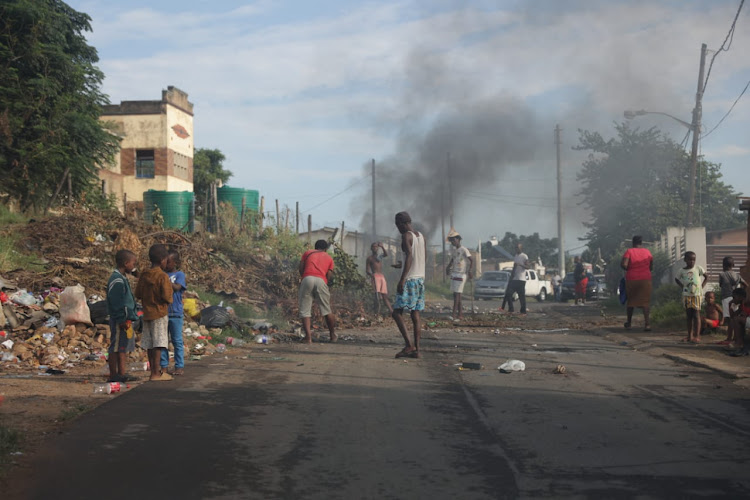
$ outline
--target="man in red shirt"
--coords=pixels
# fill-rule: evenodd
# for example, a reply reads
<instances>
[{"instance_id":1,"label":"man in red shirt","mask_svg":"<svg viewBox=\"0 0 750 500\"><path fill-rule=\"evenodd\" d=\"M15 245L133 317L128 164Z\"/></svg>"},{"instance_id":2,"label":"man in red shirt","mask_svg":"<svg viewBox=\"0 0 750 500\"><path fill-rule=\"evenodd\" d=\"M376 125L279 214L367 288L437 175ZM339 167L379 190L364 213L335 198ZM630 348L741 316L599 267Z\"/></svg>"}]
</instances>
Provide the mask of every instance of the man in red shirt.
<instances>
[{"instance_id":1,"label":"man in red shirt","mask_svg":"<svg viewBox=\"0 0 750 500\"><path fill-rule=\"evenodd\" d=\"M327 285L330 280L334 267L333 258L327 253L328 245L327 240L318 240L315 244L315 249L306 251L302 256L299 266L299 272L302 277L299 290L299 305L305 337L302 342L312 344L311 329L311 321L313 298L324 317L329 330L331 342L337 342L337 337L334 332L335 318L331 312L330 301L330 293Z\"/></svg>"}]
</instances>

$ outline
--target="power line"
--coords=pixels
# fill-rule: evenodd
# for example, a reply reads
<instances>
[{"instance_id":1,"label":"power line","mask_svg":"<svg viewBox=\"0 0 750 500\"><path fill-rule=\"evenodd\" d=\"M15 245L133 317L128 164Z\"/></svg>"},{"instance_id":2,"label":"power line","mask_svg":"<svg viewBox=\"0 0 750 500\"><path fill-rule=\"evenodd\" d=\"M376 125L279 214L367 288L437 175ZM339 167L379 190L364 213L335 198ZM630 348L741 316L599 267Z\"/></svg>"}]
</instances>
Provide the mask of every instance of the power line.
<instances>
[{"instance_id":1,"label":"power line","mask_svg":"<svg viewBox=\"0 0 750 500\"><path fill-rule=\"evenodd\" d=\"M704 138L711 134L715 130L720 126L723 121L727 118L734 108L740 99L745 93L750 86L750 80L748 82L740 94L734 102L730 108L717 124L708 132L702 135L702 138Z\"/></svg>"},{"instance_id":2,"label":"power line","mask_svg":"<svg viewBox=\"0 0 750 500\"><path fill-rule=\"evenodd\" d=\"M368 177L363 177L358 180L343 190L333 195L325 200L314 206L304 211L300 211L300 213L306 213L311 211L317 208L350 190L366 179L369 179L369 175Z\"/></svg>"},{"instance_id":3,"label":"power line","mask_svg":"<svg viewBox=\"0 0 750 500\"><path fill-rule=\"evenodd\" d=\"M703 86L703 93L705 93L705 89L709 80L710 75L712 67L716 58L720 52L729 50L733 41L733 37L737 20L739 16L743 6L745 0L741 0L739 7L729 30L726 36L724 41L721 46L714 54L709 65L709 66ZM727 41L730 43L727 46Z\"/></svg>"}]
</instances>

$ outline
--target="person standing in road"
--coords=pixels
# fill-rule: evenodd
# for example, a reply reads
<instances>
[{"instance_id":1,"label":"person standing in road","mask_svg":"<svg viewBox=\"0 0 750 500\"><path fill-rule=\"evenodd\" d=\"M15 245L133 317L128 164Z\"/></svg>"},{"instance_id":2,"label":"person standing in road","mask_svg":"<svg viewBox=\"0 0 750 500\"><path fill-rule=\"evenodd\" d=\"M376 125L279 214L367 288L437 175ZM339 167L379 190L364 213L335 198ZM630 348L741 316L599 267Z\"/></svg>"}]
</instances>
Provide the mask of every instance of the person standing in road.
<instances>
[{"instance_id":1,"label":"person standing in road","mask_svg":"<svg viewBox=\"0 0 750 500\"><path fill-rule=\"evenodd\" d=\"M463 320L462 297L463 290L467 279L472 279L473 267L473 261L470 251L461 244L462 236L452 228L447 237L447 241L452 245L451 252L451 259L446 268L446 274L450 276L451 284L451 290L453 294L453 300L452 321Z\"/></svg>"},{"instance_id":2,"label":"person standing in road","mask_svg":"<svg viewBox=\"0 0 750 500\"><path fill-rule=\"evenodd\" d=\"M731 256L724 256L722 263L722 271L719 276L719 282L721 294L721 301L723 312L723 321L726 326L729 322L729 305L732 300L733 291L739 286L747 288L747 284L741 276L737 272L733 270L734 266L734 258Z\"/></svg>"},{"instance_id":3,"label":"person standing in road","mask_svg":"<svg viewBox=\"0 0 750 500\"><path fill-rule=\"evenodd\" d=\"M559 302L561 301L562 283L562 279L558 270L552 278L552 282L554 297L554 301Z\"/></svg>"},{"instance_id":4,"label":"person standing in road","mask_svg":"<svg viewBox=\"0 0 750 500\"><path fill-rule=\"evenodd\" d=\"M574 261L575 265L574 269L575 291L575 305L582 304L580 305L585 305L587 287L588 283L588 278L584 267L579 256L575 256Z\"/></svg>"},{"instance_id":5,"label":"person standing in road","mask_svg":"<svg viewBox=\"0 0 750 500\"><path fill-rule=\"evenodd\" d=\"M384 274L382 272L382 260L389 255L381 242L376 242L371 244L371 250L372 254L366 259L366 275L371 278L375 293L375 303L377 312L380 313L380 300L382 299L391 314L393 311L388 295L387 284ZM378 253L380 248L383 253Z\"/></svg>"},{"instance_id":6,"label":"person standing in road","mask_svg":"<svg viewBox=\"0 0 750 500\"><path fill-rule=\"evenodd\" d=\"M187 290L185 273L179 269L181 265L181 260L179 252L173 249L169 251L169 254L165 271L169 277L173 291L173 299L168 308L168 330L169 340L172 344L174 349L174 366L173 375L184 375L184 350L183 327L184 314L183 301L183 294ZM162 373L168 372L169 358L168 348L161 351L161 365Z\"/></svg>"},{"instance_id":7,"label":"person standing in road","mask_svg":"<svg viewBox=\"0 0 750 500\"><path fill-rule=\"evenodd\" d=\"M627 304L627 321L623 324L626 329L630 329L633 314L635 307L643 308L644 322L644 331L650 331L650 303L652 288L653 257L650 251L642 246L642 237L637 235L632 237L632 247L626 251L621 260L621 268L626 271L625 277Z\"/></svg>"},{"instance_id":8,"label":"person standing in road","mask_svg":"<svg viewBox=\"0 0 750 500\"><path fill-rule=\"evenodd\" d=\"M523 251L522 243L516 244L516 254L514 258L514 265L511 274L511 280L510 285L506 291L506 296L509 297L508 302L508 312L514 312L513 293L517 293L520 304L520 314L527 314L525 290L526 286L526 270L530 267L527 255Z\"/></svg>"},{"instance_id":9,"label":"person standing in road","mask_svg":"<svg viewBox=\"0 0 750 500\"><path fill-rule=\"evenodd\" d=\"M168 308L173 300L173 288L169 277L165 271L168 258L168 249L162 244L153 244L148 251L151 268L141 273L138 280L135 291L135 297L141 300L143 308L143 327L141 341L141 347L147 350L151 374L149 380L154 381L168 381L174 378L166 372L161 370L161 360L162 350L167 350L169 341L168 328Z\"/></svg>"},{"instance_id":10,"label":"person standing in road","mask_svg":"<svg viewBox=\"0 0 750 500\"><path fill-rule=\"evenodd\" d=\"M311 322L313 299L318 306L321 314L325 319L330 335L330 342L337 342L335 331L335 318L331 311L330 300L330 292L328 287L334 267L333 259L327 252L329 244L326 240L321 239L316 241L314 250L309 250L303 253L298 270L302 278L298 295L300 314L305 335L303 343L312 344Z\"/></svg>"},{"instance_id":11,"label":"person standing in road","mask_svg":"<svg viewBox=\"0 0 750 500\"><path fill-rule=\"evenodd\" d=\"M126 274L136 275L137 256L132 252L125 249L117 250L115 257L116 268L108 280L106 300L109 317L110 337L110 345L108 349L109 382L129 382L137 379L127 373L127 355L135 350L135 336L131 325L137 319L135 298L132 291Z\"/></svg>"},{"instance_id":12,"label":"person standing in road","mask_svg":"<svg viewBox=\"0 0 750 500\"><path fill-rule=\"evenodd\" d=\"M405 347L394 357L399 358L407 357L414 358L420 358L419 346L421 331L421 313L424 309L424 288L426 244L424 235L412 228L410 215L406 212L398 212L395 217L395 224L402 236L401 248L404 254L404 259L401 277L397 286L397 293L392 316L405 342ZM404 309L410 311L413 327L414 342L410 341L403 318Z\"/></svg>"}]
</instances>

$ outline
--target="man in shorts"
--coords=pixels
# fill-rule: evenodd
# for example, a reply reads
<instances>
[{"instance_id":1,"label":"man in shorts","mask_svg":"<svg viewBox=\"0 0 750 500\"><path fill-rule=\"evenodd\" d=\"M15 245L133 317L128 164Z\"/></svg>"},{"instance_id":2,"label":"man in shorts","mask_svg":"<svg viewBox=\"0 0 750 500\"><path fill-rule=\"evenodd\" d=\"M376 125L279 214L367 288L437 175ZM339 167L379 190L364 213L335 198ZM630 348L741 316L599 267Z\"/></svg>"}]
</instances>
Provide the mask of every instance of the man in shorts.
<instances>
[{"instance_id":1,"label":"man in shorts","mask_svg":"<svg viewBox=\"0 0 750 500\"><path fill-rule=\"evenodd\" d=\"M421 327L420 313L424 308L424 286L426 245L424 235L417 231L413 230L411 218L407 212L398 212L395 217L395 224L402 236L401 248L404 254L404 260L401 277L397 286L397 293L392 316L405 342L405 347L394 357L399 358L407 357L414 358L420 358L419 346ZM410 311L413 327L414 342L410 342L404 321L402 316L405 309Z\"/></svg>"},{"instance_id":2,"label":"man in shorts","mask_svg":"<svg viewBox=\"0 0 750 500\"><path fill-rule=\"evenodd\" d=\"M453 295L453 300L452 321L463 320L462 297L463 290L467 279L472 279L473 265L473 260L470 252L461 242L462 236L452 228L447 237L447 241L452 245L451 252L451 259L446 268L446 273L450 278L451 282L450 284Z\"/></svg>"},{"instance_id":3,"label":"man in shorts","mask_svg":"<svg viewBox=\"0 0 750 500\"><path fill-rule=\"evenodd\" d=\"M302 256L298 270L302 278L299 289L299 307L305 336L303 343L312 344L311 321L313 300L318 305L321 314L325 319L330 335L330 342L337 342L337 337L335 333L335 318L331 312L330 299L330 294L328 286L334 267L333 258L327 253L328 241L320 239L316 241L314 250L307 250Z\"/></svg>"}]
</instances>

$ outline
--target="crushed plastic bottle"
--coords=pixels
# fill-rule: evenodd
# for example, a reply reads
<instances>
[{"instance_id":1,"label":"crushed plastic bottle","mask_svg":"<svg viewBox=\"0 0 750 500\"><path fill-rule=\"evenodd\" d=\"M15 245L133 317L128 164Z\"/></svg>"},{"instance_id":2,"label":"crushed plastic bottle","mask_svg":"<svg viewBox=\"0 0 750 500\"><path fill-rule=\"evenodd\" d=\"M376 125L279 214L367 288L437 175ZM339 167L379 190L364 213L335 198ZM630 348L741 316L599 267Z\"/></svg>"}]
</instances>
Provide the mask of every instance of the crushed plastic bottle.
<instances>
[{"instance_id":1,"label":"crushed plastic bottle","mask_svg":"<svg viewBox=\"0 0 750 500\"><path fill-rule=\"evenodd\" d=\"M246 343L243 339L231 337L227 337L226 340L226 344L234 347L238 347L243 345Z\"/></svg>"},{"instance_id":2,"label":"crushed plastic bottle","mask_svg":"<svg viewBox=\"0 0 750 500\"><path fill-rule=\"evenodd\" d=\"M271 340L269 336L264 334L259 334L254 337L254 342L260 344L267 344L271 343Z\"/></svg>"},{"instance_id":3,"label":"crushed plastic bottle","mask_svg":"<svg viewBox=\"0 0 750 500\"><path fill-rule=\"evenodd\" d=\"M121 386L119 382L113 382L109 383L98 383L93 385L93 393L96 394L112 394L110 393L120 392Z\"/></svg>"}]
</instances>

